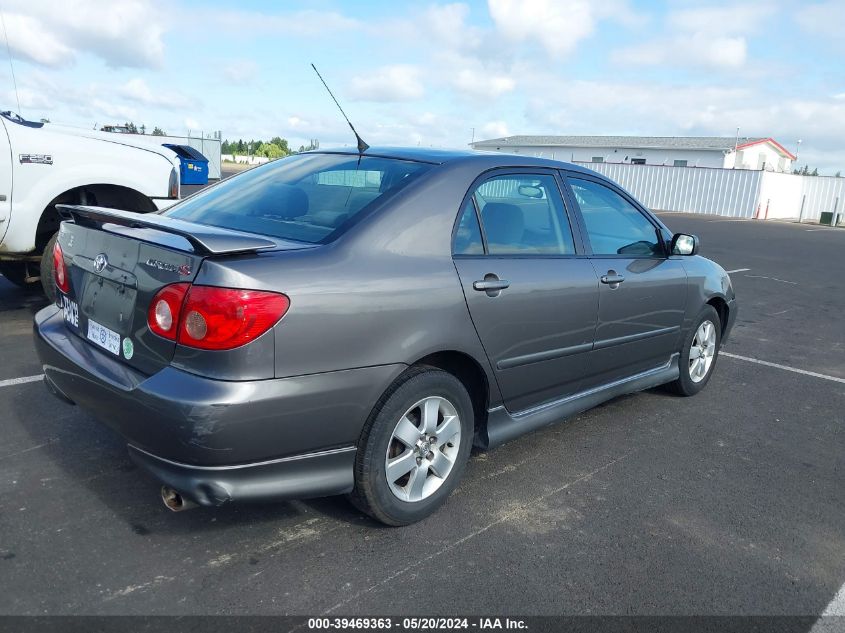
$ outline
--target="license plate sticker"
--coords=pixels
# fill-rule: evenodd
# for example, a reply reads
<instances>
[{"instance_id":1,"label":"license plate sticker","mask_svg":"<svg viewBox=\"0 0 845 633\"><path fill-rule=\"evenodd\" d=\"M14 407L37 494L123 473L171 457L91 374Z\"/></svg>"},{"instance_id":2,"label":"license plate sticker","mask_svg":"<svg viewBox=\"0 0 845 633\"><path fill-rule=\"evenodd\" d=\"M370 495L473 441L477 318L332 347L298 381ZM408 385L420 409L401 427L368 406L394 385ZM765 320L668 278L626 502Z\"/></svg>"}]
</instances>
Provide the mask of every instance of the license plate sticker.
<instances>
[{"instance_id":1,"label":"license plate sticker","mask_svg":"<svg viewBox=\"0 0 845 633\"><path fill-rule=\"evenodd\" d=\"M70 325L76 328L79 328L79 311L77 303L64 295L59 295L59 305L63 312L64 320Z\"/></svg>"},{"instance_id":2,"label":"license plate sticker","mask_svg":"<svg viewBox=\"0 0 845 633\"><path fill-rule=\"evenodd\" d=\"M120 335L93 320L89 319L87 337L92 342L118 356L119 354L121 339Z\"/></svg>"}]
</instances>

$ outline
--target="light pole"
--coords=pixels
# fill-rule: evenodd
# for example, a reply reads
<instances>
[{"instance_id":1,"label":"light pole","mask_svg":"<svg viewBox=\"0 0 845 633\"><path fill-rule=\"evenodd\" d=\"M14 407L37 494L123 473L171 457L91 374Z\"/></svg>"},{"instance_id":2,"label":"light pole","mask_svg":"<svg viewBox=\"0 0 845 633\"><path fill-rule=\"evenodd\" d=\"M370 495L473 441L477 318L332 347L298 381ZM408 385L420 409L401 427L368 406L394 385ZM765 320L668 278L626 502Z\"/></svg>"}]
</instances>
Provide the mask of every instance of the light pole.
<instances>
[{"instance_id":1,"label":"light pole","mask_svg":"<svg viewBox=\"0 0 845 633\"><path fill-rule=\"evenodd\" d=\"M802 142L802 139L798 139L797 142L795 157L795 162L797 163L798 161L800 146Z\"/></svg>"}]
</instances>

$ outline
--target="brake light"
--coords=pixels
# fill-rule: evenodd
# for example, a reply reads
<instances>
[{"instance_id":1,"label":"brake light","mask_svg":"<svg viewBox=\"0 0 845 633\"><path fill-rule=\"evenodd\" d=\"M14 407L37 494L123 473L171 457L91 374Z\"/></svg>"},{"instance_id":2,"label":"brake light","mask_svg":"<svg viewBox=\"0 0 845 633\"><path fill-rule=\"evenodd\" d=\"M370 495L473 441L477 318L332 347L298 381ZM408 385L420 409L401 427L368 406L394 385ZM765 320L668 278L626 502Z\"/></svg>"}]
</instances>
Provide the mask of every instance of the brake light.
<instances>
[{"instance_id":1,"label":"brake light","mask_svg":"<svg viewBox=\"0 0 845 633\"><path fill-rule=\"evenodd\" d=\"M64 293L69 293L69 283L68 272L65 263L62 249L57 240L54 245L53 252L53 261L54 277L57 288Z\"/></svg>"},{"instance_id":2,"label":"brake light","mask_svg":"<svg viewBox=\"0 0 845 633\"><path fill-rule=\"evenodd\" d=\"M179 174L176 168L173 167L170 174L169 178L168 191L168 197L172 199L177 199L179 196Z\"/></svg>"},{"instance_id":3,"label":"brake light","mask_svg":"<svg viewBox=\"0 0 845 633\"><path fill-rule=\"evenodd\" d=\"M177 283L163 287L154 297L148 309L148 327L155 333L170 340L176 340L182 306L190 285L189 283Z\"/></svg>"},{"instance_id":4,"label":"brake light","mask_svg":"<svg viewBox=\"0 0 845 633\"><path fill-rule=\"evenodd\" d=\"M241 346L261 336L283 317L289 308L290 302L286 295L271 292L203 286L194 286L188 283L178 283L163 287L154 297L148 309L148 326L152 332L185 346L210 350L227 350Z\"/></svg>"},{"instance_id":5,"label":"brake light","mask_svg":"<svg viewBox=\"0 0 845 633\"><path fill-rule=\"evenodd\" d=\"M178 338L180 344L201 349L216 350L226 350L241 346L257 338L266 332L284 316L290 305L289 298L283 294L253 290L234 289L205 286L191 286L182 309Z\"/></svg>"}]
</instances>

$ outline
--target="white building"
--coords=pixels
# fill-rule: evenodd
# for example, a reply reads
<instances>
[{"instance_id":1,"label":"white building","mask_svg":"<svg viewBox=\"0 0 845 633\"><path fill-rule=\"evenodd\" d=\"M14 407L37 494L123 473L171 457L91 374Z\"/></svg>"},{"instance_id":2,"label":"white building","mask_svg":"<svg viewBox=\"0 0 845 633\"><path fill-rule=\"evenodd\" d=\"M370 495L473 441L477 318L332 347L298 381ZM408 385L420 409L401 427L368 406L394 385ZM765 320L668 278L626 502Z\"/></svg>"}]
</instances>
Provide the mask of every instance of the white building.
<instances>
[{"instance_id":1,"label":"white building","mask_svg":"<svg viewBox=\"0 0 845 633\"><path fill-rule=\"evenodd\" d=\"M472 142L471 147L477 150L496 151L556 159L570 162L647 164L689 167L709 167L761 170L791 173L793 164L797 157L772 138L754 137L647 137L623 136L532 136L522 135Z\"/></svg>"}]
</instances>

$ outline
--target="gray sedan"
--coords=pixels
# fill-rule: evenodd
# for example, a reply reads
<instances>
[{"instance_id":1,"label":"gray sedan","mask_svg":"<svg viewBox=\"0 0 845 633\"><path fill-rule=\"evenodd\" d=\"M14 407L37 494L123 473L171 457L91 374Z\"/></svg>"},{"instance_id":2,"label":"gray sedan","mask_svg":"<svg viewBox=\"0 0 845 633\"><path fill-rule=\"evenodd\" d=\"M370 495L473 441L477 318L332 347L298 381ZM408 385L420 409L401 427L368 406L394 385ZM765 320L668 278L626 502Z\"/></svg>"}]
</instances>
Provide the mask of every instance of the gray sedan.
<instances>
[{"instance_id":1,"label":"gray sedan","mask_svg":"<svg viewBox=\"0 0 845 633\"><path fill-rule=\"evenodd\" d=\"M170 509L343 494L366 513L389 525L409 524L432 514L458 485L473 446L487 449L621 395L664 384L689 397L706 386L738 311L730 279L721 267L699 255L696 237L673 233L616 184L589 170L562 162L498 154L371 148L366 151L317 151L269 163L217 184L159 214L144 215L90 207L67 206L53 257L58 302L35 315L35 340L50 391L88 411L125 436L131 456L163 483L162 498Z\"/></svg>"}]
</instances>

